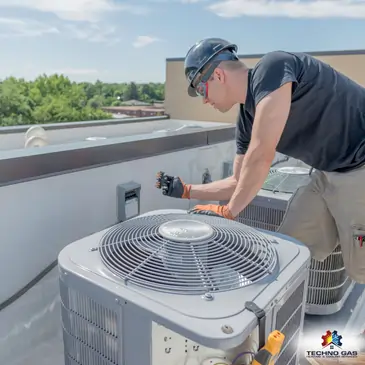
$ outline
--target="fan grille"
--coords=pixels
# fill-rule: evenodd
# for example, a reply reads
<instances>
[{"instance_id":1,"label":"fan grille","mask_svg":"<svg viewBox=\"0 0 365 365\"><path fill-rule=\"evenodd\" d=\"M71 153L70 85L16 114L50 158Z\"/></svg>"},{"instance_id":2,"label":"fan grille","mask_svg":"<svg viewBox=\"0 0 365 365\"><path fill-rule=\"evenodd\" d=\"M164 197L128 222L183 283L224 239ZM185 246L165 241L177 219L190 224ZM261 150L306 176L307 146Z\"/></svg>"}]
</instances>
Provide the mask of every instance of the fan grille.
<instances>
[{"instance_id":1,"label":"fan grille","mask_svg":"<svg viewBox=\"0 0 365 365\"><path fill-rule=\"evenodd\" d=\"M117 225L105 233L100 242L99 253L104 264L127 284L128 282L154 290L182 294L197 294L232 290L253 284L263 280L269 280L275 273L278 266L277 252L272 241L262 234L254 229L237 222L220 218L200 215L178 214L163 215L141 216ZM175 232L181 231L174 240L162 233L161 227L169 223L175 223L178 227L180 220L180 227ZM196 238L197 232L192 229L190 233L187 223L190 221L195 228L200 224L204 226L208 225L211 230L209 235L203 235L199 242ZM199 233L207 233L206 229ZM179 235L185 236L180 240ZM187 240L190 235L193 239Z\"/></svg>"},{"instance_id":2,"label":"fan grille","mask_svg":"<svg viewBox=\"0 0 365 365\"><path fill-rule=\"evenodd\" d=\"M310 169L305 167L292 166L284 166L286 167L274 168L271 169L268 176L265 181L262 188L264 190L268 190L274 192L288 193L292 194L300 187L306 185L310 182Z\"/></svg>"}]
</instances>

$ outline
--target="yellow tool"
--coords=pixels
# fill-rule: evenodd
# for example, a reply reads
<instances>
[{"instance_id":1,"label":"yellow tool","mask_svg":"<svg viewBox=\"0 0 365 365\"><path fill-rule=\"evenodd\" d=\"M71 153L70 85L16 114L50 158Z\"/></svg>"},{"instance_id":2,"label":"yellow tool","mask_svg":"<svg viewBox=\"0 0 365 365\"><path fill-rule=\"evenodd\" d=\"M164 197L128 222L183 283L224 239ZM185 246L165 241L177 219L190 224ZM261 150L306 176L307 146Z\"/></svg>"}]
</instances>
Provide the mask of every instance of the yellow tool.
<instances>
[{"instance_id":1,"label":"yellow tool","mask_svg":"<svg viewBox=\"0 0 365 365\"><path fill-rule=\"evenodd\" d=\"M252 363L252 365L273 365L274 363L275 357L279 354L285 339L285 335L279 331L275 330L269 334L268 339L266 343L256 354Z\"/></svg>"}]
</instances>

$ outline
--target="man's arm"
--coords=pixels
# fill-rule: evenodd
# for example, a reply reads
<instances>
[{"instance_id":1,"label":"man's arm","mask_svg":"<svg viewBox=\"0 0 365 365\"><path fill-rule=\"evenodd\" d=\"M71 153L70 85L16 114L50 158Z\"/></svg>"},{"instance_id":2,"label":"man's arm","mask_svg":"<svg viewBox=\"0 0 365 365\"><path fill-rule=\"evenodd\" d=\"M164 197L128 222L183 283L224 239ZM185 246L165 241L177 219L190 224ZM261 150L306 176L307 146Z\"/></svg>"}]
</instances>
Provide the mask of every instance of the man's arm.
<instances>
[{"instance_id":1,"label":"man's arm","mask_svg":"<svg viewBox=\"0 0 365 365\"><path fill-rule=\"evenodd\" d=\"M207 184L191 185L190 196L191 199L206 200L229 200L236 188L240 175L242 168L242 164L244 157L243 155L239 155L237 154L234 160L233 169L233 175L227 178L209 183Z\"/></svg>"},{"instance_id":2,"label":"man's arm","mask_svg":"<svg viewBox=\"0 0 365 365\"><path fill-rule=\"evenodd\" d=\"M242 163L249 144L249 134L244 130L245 114L243 105L240 106L236 124L236 156L233 165L233 175L227 178L207 184L191 185L193 184L185 184L180 177L166 175L162 172L157 173L157 178L156 187L163 190L163 194L171 197L178 198L204 200L229 200L236 188L238 180L240 175Z\"/></svg>"},{"instance_id":3,"label":"man's arm","mask_svg":"<svg viewBox=\"0 0 365 365\"><path fill-rule=\"evenodd\" d=\"M292 96L299 84L297 77L300 72L301 66L295 55L282 51L270 52L262 58L253 69L249 86L251 91L255 106L255 116L252 125L251 138L244 153L245 157L242 163L240 176L236 188L228 205L197 205L188 212L192 214L201 214L217 216L233 219L239 215L255 197L264 183L269 171L276 152L276 148L280 139L288 118L291 106ZM243 149L247 143L244 139Z\"/></svg>"},{"instance_id":4,"label":"man's arm","mask_svg":"<svg viewBox=\"0 0 365 365\"><path fill-rule=\"evenodd\" d=\"M292 82L288 82L260 100L257 104L251 139L250 143L241 167L241 171L237 186L227 207L234 218L250 203L257 194L263 185L268 174L273 160L275 156L276 148L285 126L290 111L292 91Z\"/></svg>"}]
</instances>

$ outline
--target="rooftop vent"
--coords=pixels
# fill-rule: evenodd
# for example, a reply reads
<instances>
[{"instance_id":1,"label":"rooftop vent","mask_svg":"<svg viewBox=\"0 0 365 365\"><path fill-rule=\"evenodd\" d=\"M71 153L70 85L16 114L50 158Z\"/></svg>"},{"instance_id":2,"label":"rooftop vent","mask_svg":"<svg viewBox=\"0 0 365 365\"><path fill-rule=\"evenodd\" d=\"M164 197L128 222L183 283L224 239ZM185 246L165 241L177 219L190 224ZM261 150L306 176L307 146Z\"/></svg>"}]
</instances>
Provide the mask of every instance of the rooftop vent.
<instances>
[{"instance_id":1,"label":"rooftop vent","mask_svg":"<svg viewBox=\"0 0 365 365\"><path fill-rule=\"evenodd\" d=\"M25 148L42 147L46 146L49 144L46 132L43 127L36 125L38 126L33 126L29 128L25 134L25 141L24 146Z\"/></svg>"}]
</instances>

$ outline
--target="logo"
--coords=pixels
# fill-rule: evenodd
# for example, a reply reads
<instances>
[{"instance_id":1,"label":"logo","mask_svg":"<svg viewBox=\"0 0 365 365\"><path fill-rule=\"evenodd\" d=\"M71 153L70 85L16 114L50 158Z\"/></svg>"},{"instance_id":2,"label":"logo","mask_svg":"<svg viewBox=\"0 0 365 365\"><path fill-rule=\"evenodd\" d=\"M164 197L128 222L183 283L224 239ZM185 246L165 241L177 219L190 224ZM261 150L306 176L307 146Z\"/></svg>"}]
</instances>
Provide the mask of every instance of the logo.
<instances>
[{"instance_id":1,"label":"logo","mask_svg":"<svg viewBox=\"0 0 365 365\"><path fill-rule=\"evenodd\" d=\"M349 345L344 346L343 341L343 336L339 334L337 330L332 331L328 330L321 338L321 348L314 350L306 351L306 357L309 358L355 358L359 355L357 351L350 350Z\"/></svg>"},{"instance_id":2,"label":"logo","mask_svg":"<svg viewBox=\"0 0 365 365\"><path fill-rule=\"evenodd\" d=\"M322 340L323 340L322 344L322 348L326 348L326 347L330 346L330 349L333 349L334 347L335 346L339 348L343 347L342 346L342 341L341 343L342 337L342 336L337 333L339 332L335 331L332 332L328 330L325 335L322 336Z\"/></svg>"}]
</instances>

